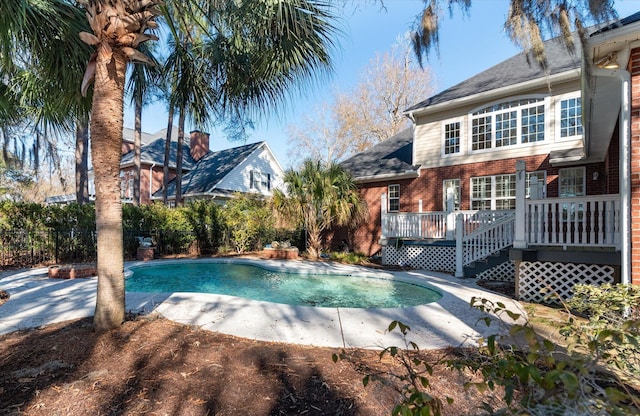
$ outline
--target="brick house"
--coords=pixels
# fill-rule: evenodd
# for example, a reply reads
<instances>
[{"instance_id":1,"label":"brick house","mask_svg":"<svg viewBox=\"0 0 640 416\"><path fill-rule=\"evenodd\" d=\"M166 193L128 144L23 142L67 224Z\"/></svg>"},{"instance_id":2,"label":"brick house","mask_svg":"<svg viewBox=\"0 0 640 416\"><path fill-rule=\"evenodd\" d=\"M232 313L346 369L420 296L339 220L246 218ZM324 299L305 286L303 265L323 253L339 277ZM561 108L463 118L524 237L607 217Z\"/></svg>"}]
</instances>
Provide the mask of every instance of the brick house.
<instances>
[{"instance_id":1,"label":"brick house","mask_svg":"<svg viewBox=\"0 0 640 416\"><path fill-rule=\"evenodd\" d=\"M580 47L572 54L555 38L544 43L548 64L542 70L533 57L523 52L407 109L404 113L413 121L413 127L341 163L354 176L369 207L371 219L350 234L352 248L370 255L380 254L385 262L448 272L456 275L516 280L521 299L540 300L539 293L547 287L567 296L576 282L596 283L617 282L640 284L640 150L640 119L640 12L609 26L593 29L583 51L592 65L584 66Z\"/></svg>"},{"instance_id":2,"label":"brick house","mask_svg":"<svg viewBox=\"0 0 640 416\"><path fill-rule=\"evenodd\" d=\"M209 149L209 134L195 130L191 132L184 145L182 167L183 172L181 190L183 202L192 199L215 199L223 201L231 197L235 192L260 194L266 196L271 195L271 189L281 184L283 170L267 144L263 141L214 152ZM162 201L162 190L164 173L163 169L166 131L162 130L154 135L146 134L142 139L147 139L141 150L140 200L142 205L154 201ZM122 197L125 202L130 201L133 196L133 147L125 140L121 165ZM175 204L175 185L177 150L177 142L172 140L170 151L168 198L171 205ZM175 130L171 137L177 137Z\"/></svg>"}]
</instances>

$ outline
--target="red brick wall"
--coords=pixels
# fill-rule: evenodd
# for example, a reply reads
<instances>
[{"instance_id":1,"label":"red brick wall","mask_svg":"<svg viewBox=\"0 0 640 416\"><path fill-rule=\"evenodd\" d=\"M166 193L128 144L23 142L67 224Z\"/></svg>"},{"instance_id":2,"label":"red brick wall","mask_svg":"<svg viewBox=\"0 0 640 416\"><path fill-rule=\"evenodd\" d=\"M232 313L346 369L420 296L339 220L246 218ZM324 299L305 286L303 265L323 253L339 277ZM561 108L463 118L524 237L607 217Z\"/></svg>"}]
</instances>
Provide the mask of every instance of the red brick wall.
<instances>
[{"instance_id":1,"label":"red brick wall","mask_svg":"<svg viewBox=\"0 0 640 416\"><path fill-rule=\"evenodd\" d=\"M631 280L633 284L640 284L640 49L634 49L631 53L629 65L629 70L631 74L631 127L630 131L631 137L631 141L630 145L631 151L630 183L631 213L630 225L631 229Z\"/></svg>"},{"instance_id":2,"label":"red brick wall","mask_svg":"<svg viewBox=\"0 0 640 416\"><path fill-rule=\"evenodd\" d=\"M369 219L357 229L349 233L345 230L338 230L328 242L330 246L337 247L340 240L347 239L353 250L369 255L375 254L380 248L379 241L381 233L381 213L380 206L382 193L386 193L389 184L400 184L400 212L418 212L419 202L421 199L423 212L436 211L443 211L443 192L442 187L444 179L460 179L461 193L461 210L470 210L471 177L486 176L515 173L516 160L525 160L527 171L543 170L547 172L547 197L558 197L558 172L560 168L550 166L548 154L521 158L498 160L489 163L483 162L421 170L419 178L363 184L360 187L361 194L369 208ZM608 162L586 165L586 183L588 196L618 192L618 169L607 169ZM612 139L608 159L615 161L619 160L617 144ZM598 172L598 179L593 181L593 172Z\"/></svg>"},{"instance_id":3,"label":"red brick wall","mask_svg":"<svg viewBox=\"0 0 640 416\"><path fill-rule=\"evenodd\" d=\"M150 169L151 165L141 164L140 189L140 204L148 204L152 202L150 198L149 191ZM152 194L162 188L163 168L161 165L153 167L151 177L152 184L151 186ZM125 184L129 178L133 178L133 167L129 167L121 170L125 179ZM175 177L175 173L174 170L169 170L169 181Z\"/></svg>"},{"instance_id":4,"label":"red brick wall","mask_svg":"<svg viewBox=\"0 0 640 416\"><path fill-rule=\"evenodd\" d=\"M209 150L209 134L195 130L190 132L190 136L189 145L191 155L193 159L197 161L205 155Z\"/></svg>"}]
</instances>

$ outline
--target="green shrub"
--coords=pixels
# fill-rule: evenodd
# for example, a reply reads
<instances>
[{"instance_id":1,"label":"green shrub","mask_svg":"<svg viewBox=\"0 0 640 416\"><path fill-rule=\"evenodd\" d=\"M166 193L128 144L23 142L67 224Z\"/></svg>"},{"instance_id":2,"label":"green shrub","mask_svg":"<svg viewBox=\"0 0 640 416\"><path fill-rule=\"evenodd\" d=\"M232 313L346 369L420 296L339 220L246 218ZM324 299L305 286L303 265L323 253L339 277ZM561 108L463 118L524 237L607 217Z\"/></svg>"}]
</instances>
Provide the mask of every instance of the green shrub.
<instances>
[{"instance_id":1,"label":"green shrub","mask_svg":"<svg viewBox=\"0 0 640 416\"><path fill-rule=\"evenodd\" d=\"M222 217L220 205L212 201L202 200L196 200L189 203L182 208L184 212L191 229L194 233L201 253L216 253L221 243L222 235Z\"/></svg>"},{"instance_id":2,"label":"green shrub","mask_svg":"<svg viewBox=\"0 0 640 416\"><path fill-rule=\"evenodd\" d=\"M225 225L227 231L231 242L235 247L236 251L240 253L252 250L259 250L268 242L273 240L268 238L273 235L275 220L272 211L265 200L256 196L235 194L232 199L228 201L222 213Z\"/></svg>"},{"instance_id":3,"label":"green shrub","mask_svg":"<svg viewBox=\"0 0 640 416\"><path fill-rule=\"evenodd\" d=\"M440 415L442 410L442 399L429 395L429 379L436 366L463 371L471 371L481 377L480 381L467 383L466 387L486 391L503 391L504 408L494 409L486 402L484 410L490 414L543 415L627 415L640 413L640 399L633 387L637 379L640 322L638 318L627 319L627 306L638 305L638 288L619 285L613 286L577 288L575 304L592 314L590 324L586 325L570 316L562 332L568 343L566 349L541 336L528 321L522 323L521 315L506 308L503 303L477 298L471 299L471 306L488 314L480 320L488 325L497 320L503 331L480 340L478 348L463 355L430 365L420 358L417 345L405 339L410 327L394 320L389 327L389 332L397 328L403 333L406 348L386 347L379 356L389 354L400 360L406 372L400 379L404 383L400 403L393 409L393 415ZM374 380L390 381L385 379L396 375L367 374L362 381L365 385ZM607 317L615 309L623 321L612 321ZM344 352L333 356L333 360L349 358Z\"/></svg>"}]
</instances>

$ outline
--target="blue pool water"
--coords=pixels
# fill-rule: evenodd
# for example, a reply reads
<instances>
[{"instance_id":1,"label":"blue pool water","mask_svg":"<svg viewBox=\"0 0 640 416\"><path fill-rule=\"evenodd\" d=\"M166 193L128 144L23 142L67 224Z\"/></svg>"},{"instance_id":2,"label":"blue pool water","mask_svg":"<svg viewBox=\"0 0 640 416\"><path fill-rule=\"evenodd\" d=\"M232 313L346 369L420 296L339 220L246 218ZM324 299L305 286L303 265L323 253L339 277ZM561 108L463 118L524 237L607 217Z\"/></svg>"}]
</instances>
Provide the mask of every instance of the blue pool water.
<instances>
[{"instance_id":1,"label":"blue pool water","mask_svg":"<svg viewBox=\"0 0 640 416\"><path fill-rule=\"evenodd\" d=\"M297 305L323 307L362 308L393 308L413 306L430 303L441 299L441 294L429 288L408 283L379 278L337 275L304 274L276 272L250 265L241 264L206 262L186 262L143 266L132 269L133 274L126 279L126 291L131 292L190 292L222 294L260 301Z\"/></svg>"}]
</instances>

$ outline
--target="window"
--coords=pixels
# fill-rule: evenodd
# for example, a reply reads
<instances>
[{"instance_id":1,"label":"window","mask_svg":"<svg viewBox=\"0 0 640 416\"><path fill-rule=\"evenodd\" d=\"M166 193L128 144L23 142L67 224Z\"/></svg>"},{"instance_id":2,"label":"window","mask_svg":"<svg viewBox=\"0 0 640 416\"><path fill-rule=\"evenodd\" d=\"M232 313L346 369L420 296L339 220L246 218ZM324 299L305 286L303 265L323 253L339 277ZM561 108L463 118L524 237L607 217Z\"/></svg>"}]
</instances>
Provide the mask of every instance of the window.
<instances>
[{"instance_id":1,"label":"window","mask_svg":"<svg viewBox=\"0 0 640 416\"><path fill-rule=\"evenodd\" d=\"M545 198L546 194L546 171L537 171L535 172L527 172L526 177L526 191L525 198L531 198L540 199ZM532 191L533 181L536 185L537 189ZM535 178L535 180L531 179Z\"/></svg>"},{"instance_id":2,"label":"window","mask_svg":"<svg viewBox=\"0 0 640 416\"><path fill-rule=\"evenodd\" d=\"M539 142L545 140L545 115L546 103L545 98L526 98L499 103L488 106L471 114L471 150L475 151L493 148L505 147L520 144Z\"/></svg>"},{"instance_id":3,"label":"window","mask_svg":"<svg viewBox=\"0 0 640 416\"><path fill-rule=\"evenodd\" d=\"M575 168L567 168L559 170L559 196L563 197L585 196L585 167L577 167Z\"/></svg>"},{"instance_id":4,"label":"window","mask_svg":"<svg viewBox=\"0 0 640 416\"><path fill-rule=\"evenodd\" d=\"M559 108L559 113L557 117L559 121L559 137L562 139L570 138L578 136L582 136L583 132L581 103L581 99L578 95L577 97L568 98L560 101Z\"/></svg>"},{"instance_id":5,"label":"window","mask_svg":"<svg viewBox=\"0 0 640 416\"><path fill-rule=\"evenodd\" d=\"M272 175L255 170L250 170L250 189L254 189L260 191L270 191L271 187L270 180Z\"/></svg>"},{"instance_id":6,"label":"window","mask_svg":"<svg viewBox=\"0 0 640 416\"><path fill-rule=\"evenodd\" d=\"M400 205L400 185L388 185L388 212L398 212Z\"/></svg>"},{"instance_id":7,"label":"window","mask_svg":"<svg viewBox=\"0 0 640 416\"><path fill-rule=\"evenodd\" d=\"M459 153L460 151L461 123L458 121L450 123L444 125L444 154L446 155Z\"/></svg>"},{"instance_id":8,"label":"window","mask_svg":"<svg viewBox=\"0 0 640 416\"><path fill-rule=\"evenodd\" d=\"M516 174L510 174L508 175L501 175L495 176L495 209L500 210L506 210L515 209L516 179Z\"/></svg>"},{"instance_id":9,"label":"window","mask_svg":"<svg viewBox=\"0 0 640 416\"><path fill-rule=\"evenodd\" d=\"M492 195L492 177L476 177L471 179L471 208L474 210L487 210L492 209L491 203Z\"/></svg>"},{"instance_id":10,"label":"window","mask_svg":"<svg viewBox=\"0 0 640 416\"><path fill-rule=\"evenodd\" d=\"M454 201L454 210L460 210L460 179L447 179L443 181L443 210L446 211L447 209L447 189L453 189Z\"/></svg>"}]
</instances>

